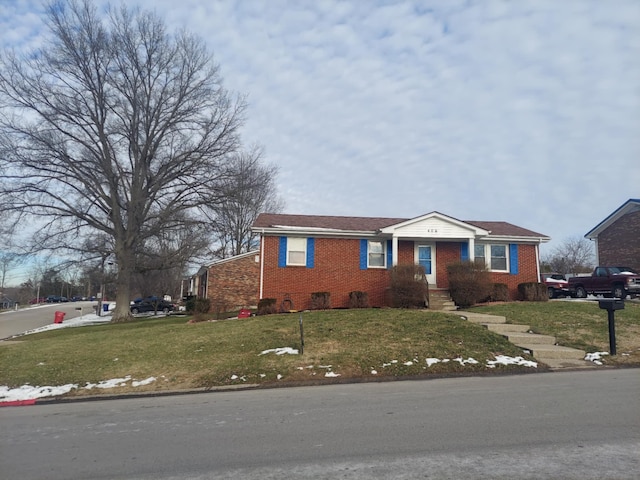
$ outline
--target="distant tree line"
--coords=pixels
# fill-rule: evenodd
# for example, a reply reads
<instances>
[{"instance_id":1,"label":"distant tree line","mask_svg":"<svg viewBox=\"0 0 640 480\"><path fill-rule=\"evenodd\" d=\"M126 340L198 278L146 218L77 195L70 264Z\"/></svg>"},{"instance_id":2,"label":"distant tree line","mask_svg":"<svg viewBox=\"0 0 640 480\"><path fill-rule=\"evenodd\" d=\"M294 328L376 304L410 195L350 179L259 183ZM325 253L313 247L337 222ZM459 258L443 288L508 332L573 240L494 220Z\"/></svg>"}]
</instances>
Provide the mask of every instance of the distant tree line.
<instances>
[{"instance_id":1,"label":"distant tree line","mask_svg":"<svg viewBox=\"0 0 640 480\"><path fill-rule=\"evenodd\" d=\"M541 259L541 268L543 272L556 272L564 274L573 274L584 273L592 271L595 265L595 257L593 244L589 240L579 237L569 237L565 241Z\"/></svg>"}]
</instances>

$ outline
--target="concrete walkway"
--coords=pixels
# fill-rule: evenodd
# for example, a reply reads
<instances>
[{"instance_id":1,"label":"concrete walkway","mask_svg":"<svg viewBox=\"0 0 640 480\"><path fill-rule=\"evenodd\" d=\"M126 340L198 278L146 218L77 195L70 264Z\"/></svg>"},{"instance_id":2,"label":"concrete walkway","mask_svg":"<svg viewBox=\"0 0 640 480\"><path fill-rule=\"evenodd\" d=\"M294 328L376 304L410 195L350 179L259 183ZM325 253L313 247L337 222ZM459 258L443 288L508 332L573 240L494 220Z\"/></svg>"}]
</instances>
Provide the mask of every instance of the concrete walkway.
<instances>
[{"instance_id":1,"label":"concrete walkway","mask_svg":"<svg viewBox=\"0 0 640 480\"><path fill-rule=\"evenodd\" d=\"M505 316L501 316L462 311L456 312L471 322L481 324L486 328L503 336L515 345L531 353L538 361L547 365L553 369L596 368L592 363L584 360L586 352L582 350L556 345L556 338L552 336L530 333L530 325L508 324Z\"/></svg>"}]
</instances>

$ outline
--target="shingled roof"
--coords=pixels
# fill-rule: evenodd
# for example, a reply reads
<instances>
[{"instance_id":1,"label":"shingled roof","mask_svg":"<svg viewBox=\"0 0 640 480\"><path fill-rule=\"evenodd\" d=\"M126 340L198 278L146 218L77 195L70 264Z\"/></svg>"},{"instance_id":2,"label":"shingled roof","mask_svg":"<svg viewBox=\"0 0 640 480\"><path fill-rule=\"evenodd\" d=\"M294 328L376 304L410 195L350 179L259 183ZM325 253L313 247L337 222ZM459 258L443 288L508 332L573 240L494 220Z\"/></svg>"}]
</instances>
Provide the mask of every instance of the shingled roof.
<instances>
[{"instance_id":1,"label":"shingled roof","mask_svg":"<svg viewBox=\"0 0 640 480\"><path fill-rule=\"evenodd\" d=\"M253 224L254 229L283 227L338 230L351 231L367 231L374 232L386 227L404 222L412 219L404 218L361 217L303 215L281 214L261 213ZM505 222L485 221L462 221L489 231L496 236L545 238L548 236Z\"/></svg>"}]
</instances>

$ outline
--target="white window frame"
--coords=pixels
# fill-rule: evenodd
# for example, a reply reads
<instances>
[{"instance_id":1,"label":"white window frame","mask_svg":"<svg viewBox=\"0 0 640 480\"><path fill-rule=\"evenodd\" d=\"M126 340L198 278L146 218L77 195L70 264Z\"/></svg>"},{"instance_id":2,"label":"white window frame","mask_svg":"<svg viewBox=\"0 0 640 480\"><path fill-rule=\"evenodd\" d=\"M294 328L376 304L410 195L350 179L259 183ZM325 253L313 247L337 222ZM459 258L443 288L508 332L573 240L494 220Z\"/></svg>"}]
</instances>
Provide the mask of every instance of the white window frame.
<instances>
[{"instance_id":1,"label":"white window frame","mask_svg":"<svg viewBox=\"0 0 640 480\"><path fill-rule=\"evenodd\" d=\"M485 268L489 271L493 272L508 273L510 272L510 259L509 257L510 253L508 244L496 243L476 243L474 248L483 247L484 249L484 256ZM491 260L492 259L491 252L491 246L497 246L504 247L505 251L505 263L506 261L505 269L499 269L493 268ZM479 258L475 255L475 251L474 250L474 256L477 260Z\"/></svg>"},{"instance_id":2,"label":"white window frame","mask_svg":"<svg viewBox=\"0 0 640 480\"><path fill-rule=\"evenodd\" d=\"M289 266L306 266L307 258L307 237L288 237L287 240L286 265ZM292 261L291 257L291 253L302 253L302 259L301 263Z\"/></svg>"},{"instance_id":3,"label":"white window frame","mask_svg":"<svg viewBox=\"0 0 640 480\"><path fill-rule=\"evenodd\" d=\"M374 269L376 268L385 269L387 268L386 241L384 240L367 240L367 267ZM371 247L373 243L380 244L382 249L381 256L382 254L382 265L371 265L371 255L380 255L380 253L372 253L372 249Z\"/></svg>"}]
</instances>

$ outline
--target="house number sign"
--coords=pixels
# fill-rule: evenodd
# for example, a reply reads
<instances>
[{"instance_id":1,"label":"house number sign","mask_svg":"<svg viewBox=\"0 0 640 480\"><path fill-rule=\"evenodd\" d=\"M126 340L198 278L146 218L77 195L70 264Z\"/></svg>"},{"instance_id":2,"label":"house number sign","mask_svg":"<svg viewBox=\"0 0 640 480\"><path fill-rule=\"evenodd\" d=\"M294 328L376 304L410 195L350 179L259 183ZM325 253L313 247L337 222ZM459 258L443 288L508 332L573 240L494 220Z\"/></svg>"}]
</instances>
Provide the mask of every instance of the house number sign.
<instances>
[{"instance_id":1,"label":"house number sign","mask_svg":"<svg viewBox=\"0 0 640 480\"><path fill-rule=\"evenodd\" d=\"M426 233L438 233L438 229L436 228L428 228L426 231Z\"/></svg>"}]
</instances>

